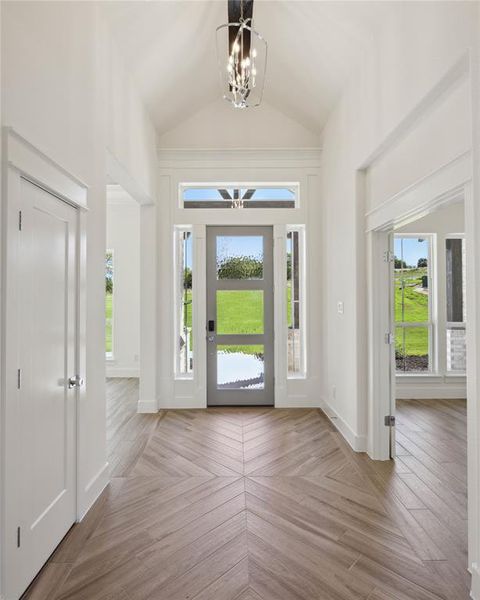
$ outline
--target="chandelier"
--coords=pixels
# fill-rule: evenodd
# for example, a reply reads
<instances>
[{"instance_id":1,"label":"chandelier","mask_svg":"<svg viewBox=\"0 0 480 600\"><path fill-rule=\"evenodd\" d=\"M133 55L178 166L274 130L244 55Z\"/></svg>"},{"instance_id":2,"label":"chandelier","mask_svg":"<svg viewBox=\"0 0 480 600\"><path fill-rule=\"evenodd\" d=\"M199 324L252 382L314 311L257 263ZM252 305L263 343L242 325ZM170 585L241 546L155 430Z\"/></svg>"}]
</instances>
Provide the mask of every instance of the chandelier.
<instances>
[{"instance_id":1,"label":"chandelier","mask_svg":"<svg viewBox=\"0 0 480 600\"><path fill-rule=\"evenodd\" d=\"M267 44L263 37L253 28L253 0L229 0L228 7L228 16L229 22L218 27L216 31L217 41L217 54L223 98L232 104L236 108L245 108L259 106L262 99L265 76L267 56Z\"/></svg>"}]
</instances>

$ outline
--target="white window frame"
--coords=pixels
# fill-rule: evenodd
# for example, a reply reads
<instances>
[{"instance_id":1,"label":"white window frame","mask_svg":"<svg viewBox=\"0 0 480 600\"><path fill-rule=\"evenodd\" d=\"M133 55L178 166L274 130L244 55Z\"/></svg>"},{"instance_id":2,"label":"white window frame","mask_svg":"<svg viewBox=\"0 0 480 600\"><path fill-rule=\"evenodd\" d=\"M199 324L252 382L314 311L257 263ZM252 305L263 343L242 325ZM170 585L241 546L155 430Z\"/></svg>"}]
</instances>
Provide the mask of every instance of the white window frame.
<instances>
[{"instance_id":1,"label":"white window frame","mask_svg":"<svg viewBox=\"0 0 480 600\"><path fill-rule=\"evenodd\" d=\"M306 291L306 236L305 225L286 225L285 248L287 243L287 235L291 232L298 232L299 236L299 305L300 341L300 368L298 372L293 372L288 369L288 326L287 311L285 311L286 323L286 337L287 343L286 347L287 361L287 379L305 379L307 376L307 346L306 339L307 335L306 318L307 313L306 300L307 296ZM285 259L285 292L288 286L286 260Z\"/></svg>"},{"instance_id":2,"label":"white window frame","mask_svg":"<svg viewBox=\"0 0 480 600\"><path fill-rule=\"evenodd\" d=\"M108 247L105 251L105 260L107 254L111 252L112 258L112 305L111 328L111 352L107 352L105 349L105 357L106 361L111 362L115 360L114 347L114 332L115 310L114 306L115 290L115 254L113 249L108 249Z\"/></svg>"},{"instance_id":3,"label":"white window frame","mask_svg":"<svg viewBox=\"0 0 480 600\"><path fill-rule=\"evenodd\" d=\"M207 189L213 188L217 189L226 188L256 188L254 189L276 188L280 189L289 188L293 189L295 194L294 207L288 207L284 208L278 207L272 209L267 207L263 208L252 208L230 209L233 210L252 211L264 210L268 211L275 210L296 210L300 208L300 182L238 182L183 182L179 183L178 192L178 208L185 210L193 210L197 211L208 210L229 210L227 209L219 209L214 206L206 208L193 208L185 207L183 198L185 190L194 188Z\"/></svg>"},{"instance_id":4,"label":"white window frame","mask_svg":"<svg viewBox=\"0 0 480 600\"><path fill-rule=\"evenodd\" d=\"M194 250L193 225L175 225L173 235L173 255L174 259L173 270L173 279L174 299L173 303L174 313L174 337L173 341L174 361L174 378L181 380L194 380L195 360L193 357L193 368L184 372L181 367L181 354L179 350L179 339L182 332L180 310L181 312L181 287L183 284L183 273L182 252L179 245L183 243L183 235L186 231L190 233L192 242L192 299L195 293L193 272L195 259L194 255L195 249ZM192 332L195 332L195 317L192 305Z\"/></svg>"},{"instance_id":5,"label":"white window frame","mask_svg":"<svg viewBox=\"0 0 480 600\"><path fill-rule=\"evenodd\" d=\"M397 328L401 328L405 329L419 327L428 327L428 353L429 367L427 371L395 371L397 377L410 377L430 375L436 375L438 372L438 336L437 329L438 325L437 310L437 303L436 256L435 252L436 244L436 234L432 233L407 233L399 232L394 234L394 239L406 238L419 239L428 239L429 250L427 261L427 273L429 290L428 299L428 309L429 317L428 321L422 322L396 322L393 309L393 324L395 335Z\"/></svg>"}]
</instances>

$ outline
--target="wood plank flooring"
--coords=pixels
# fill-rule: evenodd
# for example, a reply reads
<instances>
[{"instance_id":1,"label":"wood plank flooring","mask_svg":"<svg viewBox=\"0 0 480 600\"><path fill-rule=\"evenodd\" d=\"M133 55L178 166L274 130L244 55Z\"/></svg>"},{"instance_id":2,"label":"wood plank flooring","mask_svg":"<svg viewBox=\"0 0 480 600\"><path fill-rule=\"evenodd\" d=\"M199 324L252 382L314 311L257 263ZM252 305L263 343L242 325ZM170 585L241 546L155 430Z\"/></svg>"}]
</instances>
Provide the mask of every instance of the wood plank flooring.
<instances>
[{"instance_id":1,"label":"wood plank flooring","mask_svg":"<svg viewBox=\"0 0 480 600\"><path fill-rule=\"evenodd\" d=\"M81 524L74 526L24 597L29 600L462 600L468 598L469 581L466 569L466 442L465 403L460 401L398 402L398 460L376 464L363 455L353 453L319 409L222 409L166 411L158 415L136 415L135 408L138 392L135 380L108 380L108 422L112 481Z\"/></svg>"}]
</instances>

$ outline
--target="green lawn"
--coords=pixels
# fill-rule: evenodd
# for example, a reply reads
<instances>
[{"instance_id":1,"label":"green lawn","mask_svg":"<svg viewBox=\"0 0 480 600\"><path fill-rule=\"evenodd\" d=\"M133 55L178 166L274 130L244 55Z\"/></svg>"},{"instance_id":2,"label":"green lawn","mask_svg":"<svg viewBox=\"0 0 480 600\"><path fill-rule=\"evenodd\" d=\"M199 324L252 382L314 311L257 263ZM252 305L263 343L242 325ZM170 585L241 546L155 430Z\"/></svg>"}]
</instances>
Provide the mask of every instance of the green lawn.
<instances>
[{"instance_id":1,"label":"green lawn","mask_svg":"<svg viewBox=\"0 0 480 600\"><path fill-rule=\"evenodd\" d=\"M106 339L105 346L105 350L108 354L112 352L112 293L106 293L105 300L105 306L106 326L105 335Z\"/></svg>"},{"instance_id":2,"label":"green lawn","mask_svg":"<svg viewBox=\"0 0 480 600\"><path fill-rule=\"evenodd\" d=\"M426 268L403 270L395 272L395 322L420 322L428 320L428 295L418 291L415 289L422 286L422 277L428 273ZM403 353L403 345L405 341L405 354L412 356L422 356L428 354L428 328L411 328L403 332L401 328L397 328L395 333L396 345L396 350ZM402 295L402 282L404 289Z\"/></svg>"},{"instance_id":3,"label":"green lawn","mask_svg":"<svg viewBox=\"0 0 480 600\"><path fill-rule=\"evenodd\" d=\"M250 291L236 291L235 294L220 294L221 302L217 327L218 332L255 333L260 333L262 328L262 304L261 294ZM395 273L395 313L396 321L415 322L428 320L428 296L419 292L414 289L421 285L421 277L426 274L426 269L414 269L414 270ZM428 354L428 329L410 328L405 333L405 350L408 355L420 356ZM106 352L112 352L112 294L107 293L105 301L106 319ZM396 349L402 352L403 344L403 332L401 327L396 329ZM291 326L291 289L288 285L287 292L288 326ZM192 328L192 306L191 302L187 305L187 327ZM405 285L404 296L404 314L402 319L402 279ZM247 352L255 353L257 347L253 346L245 348ZM192 293L190 289L187 293L187 300L192 301Z\"/></svg>"},{"instance_id":4,"label":"green lawn","mask_svg":"<svg viewBox=\"0 0 480 600\"><path fill-rule=\"evenodd\" d=\"M236 291L234 294L220 292L219 298L220 302L218 314L217 333L226 332L224 333L233 332L242 334L257 334L262 332L263 316L263 305L261 292L249 290ZM192 303L187 304L187 317L186 319L187 327L192 328ZM291 326L291 316L290 312L291 298L291 289L288 285L287 292L288 316L288 325ZM243 346L241 351L251 354L258 354L258 346ZM192 295L191 290L187 290L187 301L191 301ZM232 351L236 351L240 348L232 347Z\"/></svg>"}]
</instances>

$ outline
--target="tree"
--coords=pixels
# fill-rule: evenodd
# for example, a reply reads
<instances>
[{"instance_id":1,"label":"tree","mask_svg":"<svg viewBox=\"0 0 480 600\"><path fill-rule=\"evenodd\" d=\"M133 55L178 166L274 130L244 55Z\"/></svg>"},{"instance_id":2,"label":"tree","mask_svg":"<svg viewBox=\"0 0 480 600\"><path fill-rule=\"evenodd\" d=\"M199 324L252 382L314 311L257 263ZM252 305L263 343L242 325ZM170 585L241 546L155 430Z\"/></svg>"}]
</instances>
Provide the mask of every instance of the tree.
<instances>
[{"instance_id":1,"label":"tree","mask_svg":"<svg viewBox=\"0 0 480 600\"><path fill-rule=\"evenodd\" d=\"M113 256L112 252L107 252L105 260L105 289L106 293L113 293Z\"/></svg>"},{"instance_id":2,"label":"tree","mask_svg":"<svg viewBox=\"0 0 480 600\"><path fill-rule=\"evenodd\" d=\"M249 256L242 256L240 257L227 257L220 262L217 268L218 278L221 279L258 279L263 277L263 263L260 259Z\"/></svg>"},{"instance_id":3,"label":"tree","mask_svg":"<svg viewBox=\"0 0 480 600\"><path fill-rule=\"evenodd\" d=\"M191 268L187 267L185 267L184 272L184 289L192 289L192 272Z\"/></svg>"},{"instance_id":4,"label":"tree","mask_svg":"<svg viewBox=\"0 0 480 600\"><path fill-rule=\"evenodd\" d=\"M427 258L419 258L418 260L417 267L419 268L423 268L428 266L428 262Z\"/></svg>"},{"instance_id":5,"label":"tree","mask_svg":"<svg viewBox=\"0 0 480 600\"><path fill-rule=\"evenodd\" d=\"M395 261L395 266L394 264L395 269L407 269L408 267L405 261L396 257L395 257L394 263Z\"/></svg>"}]
</instances>

